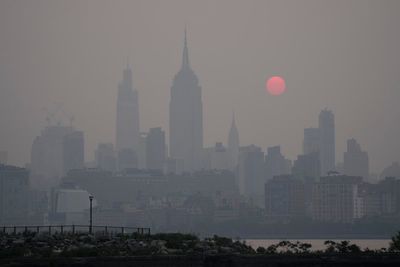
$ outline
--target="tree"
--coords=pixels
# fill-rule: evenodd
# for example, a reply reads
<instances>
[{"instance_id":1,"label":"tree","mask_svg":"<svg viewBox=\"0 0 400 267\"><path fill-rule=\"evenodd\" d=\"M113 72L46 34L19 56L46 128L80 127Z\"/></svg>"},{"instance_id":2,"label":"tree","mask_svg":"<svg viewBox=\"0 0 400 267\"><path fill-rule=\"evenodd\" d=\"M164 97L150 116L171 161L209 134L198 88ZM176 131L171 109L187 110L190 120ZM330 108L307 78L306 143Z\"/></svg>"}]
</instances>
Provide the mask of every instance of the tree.
<instances>
[{"instance_id":1,"label":"tree","mask_svg":"<svg viewBox=\"0 0 400 267\"><path fill-rule=\"evenodd\" d=\"M400 230L396 235L391 238L391 241L389 247L389 251L394 252L400 252Z\"/></svg>"}]
</instances>

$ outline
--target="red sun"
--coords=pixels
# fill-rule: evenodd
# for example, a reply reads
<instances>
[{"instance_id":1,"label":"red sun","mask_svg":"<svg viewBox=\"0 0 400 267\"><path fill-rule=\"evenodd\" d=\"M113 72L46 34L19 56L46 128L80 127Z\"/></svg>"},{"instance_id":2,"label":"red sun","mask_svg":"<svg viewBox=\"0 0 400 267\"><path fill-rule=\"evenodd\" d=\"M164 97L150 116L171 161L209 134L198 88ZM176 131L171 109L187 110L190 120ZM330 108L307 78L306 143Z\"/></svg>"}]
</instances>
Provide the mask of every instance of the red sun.
<instances>
[{"instance_id":1,"label":"red sun","mask_svg":"<svg viewBox=\"0 0 400 267\"><path fill-rule=\"evenodd\" d=\"M286 88L286 84L284 79L282 77L278 76L273 76L268 79L266 83L266 89L270 94L275 96L280 95L285 92Z\"/></svg>"}]
</instances>

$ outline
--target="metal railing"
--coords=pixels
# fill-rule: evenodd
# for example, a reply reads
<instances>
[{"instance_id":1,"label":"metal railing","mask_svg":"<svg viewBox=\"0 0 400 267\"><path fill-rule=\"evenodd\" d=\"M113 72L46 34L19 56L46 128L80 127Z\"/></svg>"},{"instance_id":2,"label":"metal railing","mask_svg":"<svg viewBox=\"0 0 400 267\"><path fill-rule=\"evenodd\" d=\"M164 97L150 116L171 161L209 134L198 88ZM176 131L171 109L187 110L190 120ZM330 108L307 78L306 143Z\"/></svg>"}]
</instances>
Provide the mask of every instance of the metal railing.
<instances>
[{"instance_id":1,"label":"metal railing","mask_svg":"<svg viewBox=\"0 0 400 267\"><path fill-rule=\"evenodd\" d=\"M146 236L146 235L150 235L150 228L136 227L113 226L83 225L44 225L39 226L4 226L0 227L0 233L14 235L26 233L37 233L50 234L69 234L92 233L95 235L127 235L134 234Z\"/></svg>"}]
</instances>

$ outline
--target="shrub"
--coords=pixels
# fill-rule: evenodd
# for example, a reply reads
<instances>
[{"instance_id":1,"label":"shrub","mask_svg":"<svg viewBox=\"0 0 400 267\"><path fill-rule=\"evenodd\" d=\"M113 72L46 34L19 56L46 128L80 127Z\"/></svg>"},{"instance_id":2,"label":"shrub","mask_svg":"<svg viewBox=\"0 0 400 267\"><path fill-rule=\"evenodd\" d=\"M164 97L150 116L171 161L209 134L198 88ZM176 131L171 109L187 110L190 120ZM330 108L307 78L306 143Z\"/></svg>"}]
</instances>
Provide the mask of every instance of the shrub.
<instances>
[{"instance_id":1,"label":"shrub","mask_svg":"<svg viewBox=\"0 0 400 267\"><path fill-rule=\"evenodd\" d=\"M396 235L391 238L391 241L389 247L389 251L394 252L400 252L400 230Z\"/></svg>"}]
</instances>

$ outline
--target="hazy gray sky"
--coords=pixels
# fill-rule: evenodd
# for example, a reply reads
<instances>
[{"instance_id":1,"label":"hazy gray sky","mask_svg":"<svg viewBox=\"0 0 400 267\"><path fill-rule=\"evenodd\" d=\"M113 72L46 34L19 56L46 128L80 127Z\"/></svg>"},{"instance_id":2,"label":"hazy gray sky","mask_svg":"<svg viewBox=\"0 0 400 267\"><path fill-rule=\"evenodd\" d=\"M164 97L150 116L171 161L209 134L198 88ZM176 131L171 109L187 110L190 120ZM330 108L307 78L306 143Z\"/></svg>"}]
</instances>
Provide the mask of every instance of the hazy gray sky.
<instances>
[{"instance_id":1,"label":"hazy gray sky","mask_svg":"<svg viewBox=\"0 0 400 267\"><path fill-rule=\"evenodd\" d=\"M393 161L400 160L400 30L400 1L364 0L258 0L220 0L198 1L178 0L108 1L1 0L0 6L0 150L8 150L10 163L22 165L28 161L32 141L46 124L44 107L51 109L61 103L66 113L75 115L74 125L85 132L87 161L93 159L93 151L98 142L114 142L117 86L128 57L133 69L135 86L140 94L141 130L146 132L149 127L162 126L168 133L168 109L171 81L180 67L184 25L187 25L191 65L197 74L203 89L204 129L205 145L211 145L217 141L226 141L233 108L236 114L241 144L253 143L264 147L281 144L283 153L292 159L301 152L304 127L316 126L319 111L326 107L333 110L336 117L337 160L342 161L346 139L353 137L369 152L372 169L377 172ZM279 97L267 95L264 88L265 79L273 75L281 75L286 79L288 91Z\"/></svg>"}]
</instances>

